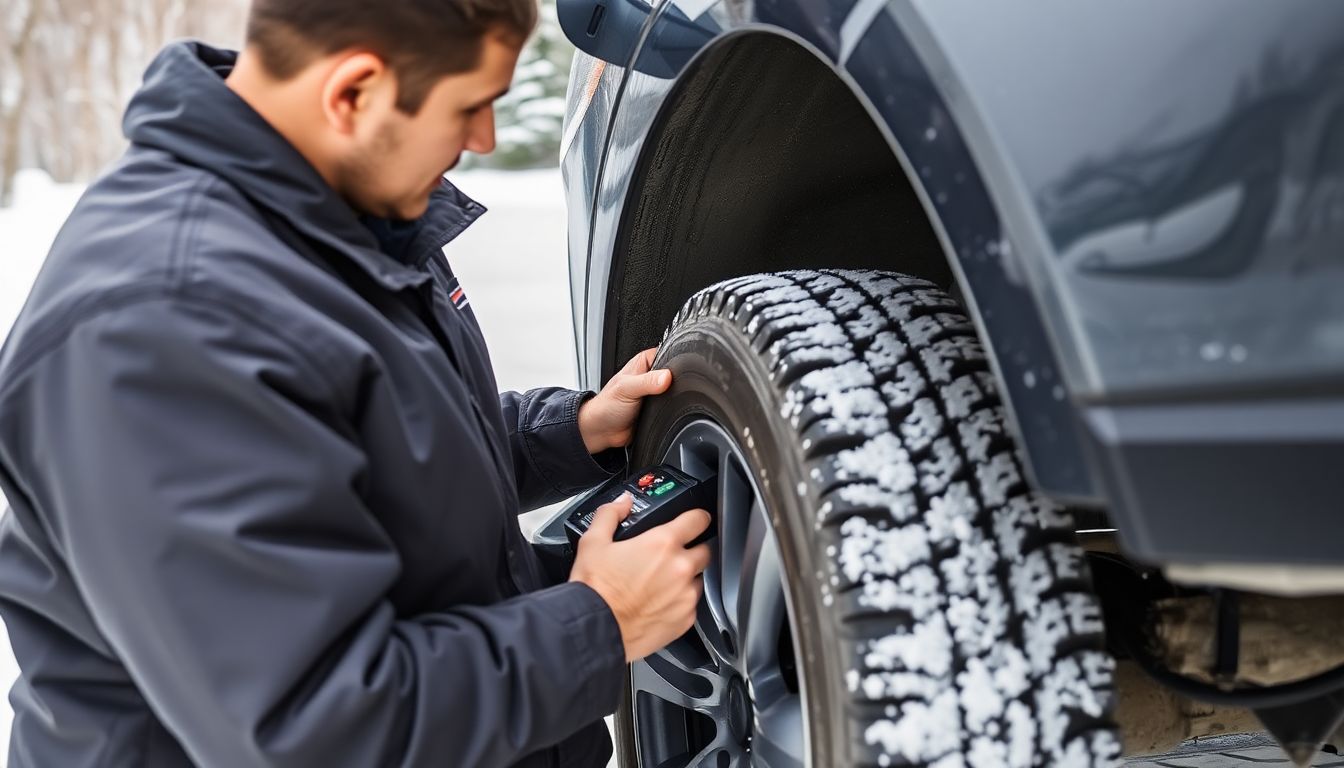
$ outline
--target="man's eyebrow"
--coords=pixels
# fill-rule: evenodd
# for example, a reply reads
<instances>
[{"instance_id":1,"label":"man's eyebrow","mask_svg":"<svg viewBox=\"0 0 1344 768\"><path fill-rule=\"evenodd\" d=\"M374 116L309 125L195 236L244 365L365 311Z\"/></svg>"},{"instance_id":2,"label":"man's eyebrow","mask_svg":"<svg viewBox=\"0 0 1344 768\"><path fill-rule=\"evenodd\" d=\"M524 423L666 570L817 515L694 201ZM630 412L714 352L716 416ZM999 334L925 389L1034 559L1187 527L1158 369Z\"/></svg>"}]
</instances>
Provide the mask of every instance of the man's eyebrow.
<instances>
[{"instance_id":1,"label":"man's eyebrow","mask_svg":"<svg viewBox=\"0 0 1344 768\"><path fill-rule=\"evenodd\" d=\"M481 108L501 98L510 91L510 87L506 86L501 90L485 99L473 104L469 106L469 109L476 109Z\"/></svg>"}]
</instances>

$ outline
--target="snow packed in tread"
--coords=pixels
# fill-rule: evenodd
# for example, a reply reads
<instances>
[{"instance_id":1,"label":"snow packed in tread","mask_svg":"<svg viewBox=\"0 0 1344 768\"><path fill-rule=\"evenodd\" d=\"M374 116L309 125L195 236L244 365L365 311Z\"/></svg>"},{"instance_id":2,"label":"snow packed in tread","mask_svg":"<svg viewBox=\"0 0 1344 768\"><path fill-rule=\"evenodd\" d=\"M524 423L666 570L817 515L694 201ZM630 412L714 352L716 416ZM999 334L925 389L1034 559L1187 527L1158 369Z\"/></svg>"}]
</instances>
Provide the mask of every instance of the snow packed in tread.
<instances>
[{"instance_id":1,"label":"snow packed in tread","mask_svg":"<svg viewBox=\"0 0 1344 768\"><path fill-rule=\"evenodd\" d=\"M688 301L670 330L692 316L731 324L751 341L778 390L777 414L796 430L804 455L815 505L814 538L828 570L816 573L818 599L838 624L858 620L842 682L862 720L852 724L850 751L856 764L966 767L1115 764L1121 750L1109 718L1113 662L1101 649L1101 616L1081 550L1070 540L1072 521L1064 511L1028 487L978 337L954 300L927 281L879 271L796 271L731 279L706 289Z\"/></svg>"}]
</instances>

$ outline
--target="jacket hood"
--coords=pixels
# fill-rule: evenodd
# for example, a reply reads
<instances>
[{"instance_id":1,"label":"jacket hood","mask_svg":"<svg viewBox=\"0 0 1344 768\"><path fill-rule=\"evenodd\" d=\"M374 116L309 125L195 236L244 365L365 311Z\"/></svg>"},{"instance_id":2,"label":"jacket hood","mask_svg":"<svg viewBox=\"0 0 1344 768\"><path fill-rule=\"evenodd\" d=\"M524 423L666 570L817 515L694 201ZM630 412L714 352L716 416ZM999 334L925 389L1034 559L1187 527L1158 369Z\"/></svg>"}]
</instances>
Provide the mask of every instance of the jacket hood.
<instances>
[{"instance_id":1,"label":"jacket hood","mask_svg":"<svg viewBox=\"0 0 1344 768\"><path fill-rule=\"evenodd\" d=\"M213 48L198 42L180 42L165 47L147 69L142 86L129 103L123 122L123 134L134 144L167 152L182 162L203 169L230 183L255 203L310 238L347 257L384 284L395 289L425 281L424 261L481 215L486 209L445 180L432 195L426 215L412 222L387 222L387 226L370 225L324 181L313 166L283 136L223 82L236 62L237 52ZM375 232L396 231L403 244L395 249L385 249ZM405 254L396 259L386 251Z\"/></svg>"}]
</instances>

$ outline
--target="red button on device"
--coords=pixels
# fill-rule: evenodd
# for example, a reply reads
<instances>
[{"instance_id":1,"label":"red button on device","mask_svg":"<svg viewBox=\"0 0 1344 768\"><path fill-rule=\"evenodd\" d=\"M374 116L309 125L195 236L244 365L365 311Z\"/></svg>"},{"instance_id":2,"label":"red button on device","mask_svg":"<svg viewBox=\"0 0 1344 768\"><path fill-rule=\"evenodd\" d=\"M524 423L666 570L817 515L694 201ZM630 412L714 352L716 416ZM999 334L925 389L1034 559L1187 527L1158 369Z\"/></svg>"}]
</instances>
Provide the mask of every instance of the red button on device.
<instances>
[{"instance_id":1,"label":"red button on device","mask_svg":"<svg viewBox=\"0 0 1344 768\"><path fill-rule=\"evenodd\" d=\"M637 484L640 489L645 489L654 483L656 477L652 474L646 474L639 479Z\"/></svg>"}]
</instances>

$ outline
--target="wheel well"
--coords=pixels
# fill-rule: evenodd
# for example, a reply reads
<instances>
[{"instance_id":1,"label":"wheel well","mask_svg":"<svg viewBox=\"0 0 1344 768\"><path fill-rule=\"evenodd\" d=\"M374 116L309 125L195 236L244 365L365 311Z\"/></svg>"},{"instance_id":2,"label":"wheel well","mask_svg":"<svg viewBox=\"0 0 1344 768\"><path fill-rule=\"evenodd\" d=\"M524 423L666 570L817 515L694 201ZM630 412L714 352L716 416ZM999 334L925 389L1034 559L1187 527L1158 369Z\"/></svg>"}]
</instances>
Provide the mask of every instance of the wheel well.
<instances>
[{"instance_id":1,"label":"wheel well","mask_svg":"<svg viewBox=\"0 0 1344 768\"><path fill-rule=\"evenodd\" d=\"M946 288L952 285L951 271L925 210L889 142L849 86L828 64L800 43L774 33L756 30L729 36L696 59L661 108L636 167L618 237L608 294L603 356L604 378L639 350L655 344L680 305L697 290L732 276L774 270L828 267L892 269L928 279Z\"/></svg>"}]
</instances>

